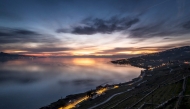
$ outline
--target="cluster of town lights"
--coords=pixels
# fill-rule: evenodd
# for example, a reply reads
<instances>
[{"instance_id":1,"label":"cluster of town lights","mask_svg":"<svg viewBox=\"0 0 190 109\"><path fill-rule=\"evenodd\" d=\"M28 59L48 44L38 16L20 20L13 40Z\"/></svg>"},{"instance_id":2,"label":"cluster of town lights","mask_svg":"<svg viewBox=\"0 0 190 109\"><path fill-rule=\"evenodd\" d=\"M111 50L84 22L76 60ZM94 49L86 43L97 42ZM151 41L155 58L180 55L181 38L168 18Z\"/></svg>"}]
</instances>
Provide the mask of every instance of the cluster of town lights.
<instances>
[{"instance_id":1,"label":"cluster of town lights","mask_svg":"<svg viewBox=\"0 0 190 109\"><path fill-rule=\"evenodd\" d=\"M58 108L60 109L70 109L75 107L80 103L84 101L89 99L91 97L85 96L83 97L82 97L78 99L73 102L72 102L67 105L63 107ZM98 90L95 92L99 97L101 95L109 89L107 88L102 88ZM112 88L114 89L120 87L116 85Z\"/></svg>"},{"instance_id":2,"label":"cluster of town lights","mask_svg":"<svg viewBox=\"0 0 190 109\"><path fill-rule=\"evenodd\" d=\"M88 99L90 97L84 96L86 97L83 97L73 102L68 104L67 106L61 107L58 109L70 109L75 107L75 106L83 101Z\"/></svg>"}]
</instances>

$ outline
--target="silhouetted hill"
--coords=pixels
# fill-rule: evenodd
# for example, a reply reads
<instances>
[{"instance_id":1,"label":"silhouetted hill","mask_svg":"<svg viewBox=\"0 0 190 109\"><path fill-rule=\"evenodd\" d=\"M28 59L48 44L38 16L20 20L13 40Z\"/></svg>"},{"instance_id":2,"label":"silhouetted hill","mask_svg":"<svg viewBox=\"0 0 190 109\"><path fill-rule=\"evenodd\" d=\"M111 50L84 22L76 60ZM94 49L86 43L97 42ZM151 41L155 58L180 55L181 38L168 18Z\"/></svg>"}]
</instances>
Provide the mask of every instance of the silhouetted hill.
<instances>
[{"instance_id":1,"label":"silhouetted hill","mask_svg":"<svg viewBox=\"0 0 190 109\"><path fill-rule=\"evenodd\" d=\"M0 57L11 56L20 56L17 54L10 54L2 52L0 52Z\"/></svg>"},{"instance_id":2,"label":"silhouetted hill","mask_svg":"<svg viewBox=\"0 0 190 109\"><path fill-rule=\"evenodd\" d=\"M185 46L183 47L175 48L160 52L144 55L136 57L125 59L118 60L114 61L112 61L112 63L119 64L130 64L136 66L145 68L149 67L153 67L167 64L168 63L182 63L186 61L190 61L190 46Z\"/></svg>"},{"instance_id":3,"label":"silhouetted hill","mask_svg":"<svg viewBox=\"0 0 190 109\"><path fill-rule=\"evenodd\" d=\"M34 58L34 56L29 56L16 54L12 54L1 52L0 53L0 62L5 62L10 60L21 59L27 59Z\"/></svg>"},{"instance_id":4,"label":"silhouetted hill","mask_svg":"<svg viewBox=\"0 0 190 109\"><path fill-rule=\"evenodd\" d=\"M151 59L157 59L155 60L160 59L177 60L182 60L180 61L189 60L190 58L190 46L185 46L183 47L170 49L165 51L160 52L146 55L138 57L140 58Z\"/></svg>"}]
</instances>

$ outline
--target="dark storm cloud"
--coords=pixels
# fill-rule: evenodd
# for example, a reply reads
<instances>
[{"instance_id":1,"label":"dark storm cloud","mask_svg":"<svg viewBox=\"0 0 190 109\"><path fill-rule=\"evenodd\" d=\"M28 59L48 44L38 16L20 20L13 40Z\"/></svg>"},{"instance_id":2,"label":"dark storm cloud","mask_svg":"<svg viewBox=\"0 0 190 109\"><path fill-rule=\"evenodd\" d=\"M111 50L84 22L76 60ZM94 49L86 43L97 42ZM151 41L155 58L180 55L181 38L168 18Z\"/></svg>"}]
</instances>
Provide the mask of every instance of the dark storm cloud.
<instances>
[{"instance_id":1,"label":"dark storm cloud","mask_svg":"<svg viewBox=\"0 0 190 109\"><path fill-rule=\"evenodd\" d=\"M9 28L2 28L1 26L0 31L0 42L1 44L12 43L18 43L33 42L47 42L58 41L57 39L49 35L42 34L37 32L25 29L21 29Z\"/></svg>"},{"instance_id":2,"label":"dark storm cloud","mask_svg":"<svg viewBox=\"0 0 190 109\"><path fill-rule=\"evenodd\" d=\"M85 34L89 35L99 33L105 33L110 34L116 31L120 31L125 30L129 28L133 25L137 23L138 21L139 23L139 19L137 18L131 18L127 17L121 18L114 16L116 17L113 17L107 20L103 19L95 18L87 18L83 20L82 21L80 26L75 26L71 28L70 33L75 34ZM63 32L63 33L65 32L69 32L69 30L63 29L58 29L57 31L58 33Z\"/></svg>"}]
</instances>

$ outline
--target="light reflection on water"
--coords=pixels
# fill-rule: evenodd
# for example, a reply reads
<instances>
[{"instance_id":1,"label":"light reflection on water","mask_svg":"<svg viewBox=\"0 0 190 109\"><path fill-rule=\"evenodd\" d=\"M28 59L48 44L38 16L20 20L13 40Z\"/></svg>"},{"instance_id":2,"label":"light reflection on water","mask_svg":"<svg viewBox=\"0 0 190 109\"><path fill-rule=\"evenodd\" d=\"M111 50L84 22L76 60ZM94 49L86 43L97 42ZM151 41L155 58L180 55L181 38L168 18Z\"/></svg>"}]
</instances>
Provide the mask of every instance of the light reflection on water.
<instances>
[{"instance_id":1,"label":"light reflection on water","mask_svg":"<svg viewBox=\"0 0 190 109\"><path fill-rule=\"evenodd\" d=\"M129 81L133 78L139 76L141 68L135 68L137 67L114 65L109 62L115 59L103 58L45 58L29 60L17 60L0 63L0 101L1 101L0 105L0 109L36 109L43 106L50 104L52 102L56 101L60 98L70 94L80 93L88 90L93 89L97 86L104 83L108 83L110 84L124 82Z\"/></svg>"}]
</instances>

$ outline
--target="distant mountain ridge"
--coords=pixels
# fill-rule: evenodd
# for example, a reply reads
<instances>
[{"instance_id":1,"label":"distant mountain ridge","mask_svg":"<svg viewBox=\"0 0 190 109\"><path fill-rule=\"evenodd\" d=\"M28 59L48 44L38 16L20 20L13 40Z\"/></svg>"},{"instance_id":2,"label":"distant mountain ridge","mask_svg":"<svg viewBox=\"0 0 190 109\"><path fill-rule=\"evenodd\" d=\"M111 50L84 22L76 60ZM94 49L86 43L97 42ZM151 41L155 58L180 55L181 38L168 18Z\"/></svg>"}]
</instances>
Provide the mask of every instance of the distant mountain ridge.
<instances>
[{"instance_id":1,"label":"distant mountain ridge","mask_svg":"<svg viewBox=\"0 0 190 109\"><path fill-rule=\"evenodd\" d=\"M32 59L36 57L34 56L20 55L18 54L12 54L1 52L0 53L0 62L6 62L11 60L20 59Z\"/></svg>"},{"instance_id":2,"label":"distant mountain ridge","mask_svg":"<svg viewBox=\"0 0 190 109\"><path fill-rule=\"evenodd\" d=\"M180 59L178 60L183 60L188 59L189 61L190 57L190 46L184 46L182 47L170 49L163 51L155 53L145 55L141 56L139 56L140 59L140 57L142 58L145 57L143 58L148 57L150 59L154 58L155 59L165 59L176 60ZM132 57L134 58L138 58L139 57Z\"/></svg>"},{"instance_id":3,"label":"distant mountain ridge","mask_svg":"<svg viewBox=\"0 0 190 109\"><path fill-rule=\"evenodd\" d=\"M0 57L16 57L25 56L26 58L26 55L13 54L6 53L2 52L0 52Z\"/></svg>"},{"instance_id":4,"label":"distant mountain ridge","mask_svg":"<svg viewBox=\"0 0 190 109\"><path fill-rule=\"evenodd\" d=\"M112 63L117 64L131 64L131 65L145 68L150 67L164 65L168 63L183 63L187 61L188 62L190 62L190 46L182 46L184 47L175 48L159 52L145 55L140 56L136 57L134 57L126 59L122 59L114 61L111 61Z\"/></svg>"}]
</instances>

